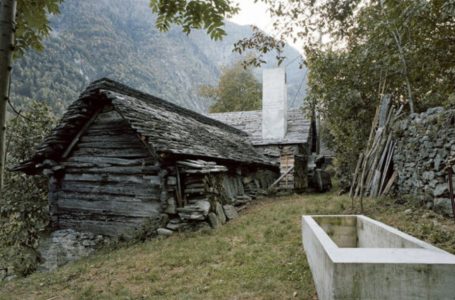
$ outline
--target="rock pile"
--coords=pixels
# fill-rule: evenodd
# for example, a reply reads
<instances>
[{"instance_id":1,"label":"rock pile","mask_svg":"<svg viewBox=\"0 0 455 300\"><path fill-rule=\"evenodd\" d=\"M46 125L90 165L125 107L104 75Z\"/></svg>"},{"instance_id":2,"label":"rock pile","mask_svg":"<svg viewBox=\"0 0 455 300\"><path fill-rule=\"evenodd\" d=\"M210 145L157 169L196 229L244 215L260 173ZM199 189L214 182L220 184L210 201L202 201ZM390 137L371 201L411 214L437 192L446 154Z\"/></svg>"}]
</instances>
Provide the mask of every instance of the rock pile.
<instances>
[{"instance_id":1,"label":"rock pile","mask_svg":"<svg viewBox=\"0 0 455 300\"><path fill-rule=\"evenodd\" d=\"M394 169L398 171L398 178L396 186L400 193L412 195L421 201L424 201L428 207L434 207L436 211L442 212L443 214L452 215L452 210L450 198L446 164L449 159L455 156L455 110L445 110L440 107L435 107L430 109L423 113L419 114L413 114L408 118L399 122L395 125L394 132L398 142L393 159L394 163Z\"/></svg>"},{"instance_id":2,"label":"rock pile","mask_svg":"<svg viewBox=\"0 0 455 300\"><path fill-rule=\"evenodd\" d=\"M177 162L178 169L169 169L167 178L162 184L165 190L161 194L162 212L163 210L161 227L156 229L157 235L168 236L176 232L191 230L197 230L205 228L216 228L237 217L239 211L245 208L250 202L267 194L266 188L270 186L276 178L276 174L271 171L259 171L248 173L239 169L234 172L228 172L227 168L218 164L201 160L186 160Z\"/></svg>"}]
</instances>

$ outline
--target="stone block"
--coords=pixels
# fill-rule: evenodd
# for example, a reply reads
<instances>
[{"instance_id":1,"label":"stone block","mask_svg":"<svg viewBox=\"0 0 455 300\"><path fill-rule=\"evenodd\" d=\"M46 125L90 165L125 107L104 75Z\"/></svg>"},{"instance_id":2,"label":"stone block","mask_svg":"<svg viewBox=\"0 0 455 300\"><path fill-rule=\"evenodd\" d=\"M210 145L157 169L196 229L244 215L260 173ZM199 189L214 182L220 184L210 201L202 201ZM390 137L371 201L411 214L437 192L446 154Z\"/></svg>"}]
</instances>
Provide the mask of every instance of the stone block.
<instances>
[{"instance_id":1,"label":"stone block","mask_svg":"<svg viewBox=\"0 0 455 300\"><path fill-rule=\"evenodd\" d=\"M423 172L422 176L422 180L423 179L428 182L429 181L433 180L435 177L435 173L432 171L425 171L427 172Z\"/></svg>"},{"instance_id":2,"label":"stone block","mask_svg":"<svg viewBox=\"0 0 455 300\"><path fill-rule=\"evenodd\" d=\"M438 197L445 194L448 194L449 190L448 183L438 183L434 189L433 194L434 197Z\"/></svg>"},{"instance_id":3,"label":"stone block","mask_svg":"<svg viewBox=\"0 0 455 300\"><path fill-rule=\"evenodd\" d=\"M452 216L453 218L453 213L451 201L449 198L435 198L434 201L434 210L441 213L445 215Z\"/></svg>"},{"instance_id":4,"label":"stone block","mask_svg":"<svg viewBox=\"0 0 455 300\"><path fill-rule=\"evenodd\" d=\"M226 216L228 220L231 220L237 218L239 216L237 211L234 206L230 205L224 205L223 208Z\"/></svg>"},{"instance_id":5,"label":"stone block","mask_svg":"<svg viewBox=\"0 0 455 300\"><path fill-rule=\"evenodd\" d=\"M211 212L208 215L208 220L211 227L215 229L221 226L222 225L219 219L215 213Z\"/></svg>"},{"instance_id":6,"label":"stone block","mask_svg":"<svg viewBox=\"0 0 455 300\"><path fill-rule=\"evenodd\" d=\"M429 108L426 112L427 115L431 115L440 113L444 111L444 108L442 107L431 107L433 108Z\"/></svg>"},{"instance_id":7,"label":"stone block","mask_svg":"<svg viewBox=\"0 0 455 300\"><path fill-rule=\"evenodd\" d=\"M184 220L205 220L210 208L210 204L211 203L206 200L198 200L193 203L185 206L185 207L176 209L180 217Z\"/></svg>"},{"instance_id":8,"label":"stone block","mask_svg":"<svg viewBox=\"0 0 455 300\"><path fill-rule=\"evenodd\" d=\"M225 224L227 220L222 206L219 202L216 202L215 207L215 211L218 217L221 224Z\"/></svg>"},{"instance_id":9,"label":"stone block","mask_svg":"<svg viewBox=\"0 0 455 300\"><path fill-rule=\"evenodd\" d=\"M158 228L157 231L158 235L165 236L169 236L173 234L173 231L166 228Z\"/></svg>"}]
</instances>

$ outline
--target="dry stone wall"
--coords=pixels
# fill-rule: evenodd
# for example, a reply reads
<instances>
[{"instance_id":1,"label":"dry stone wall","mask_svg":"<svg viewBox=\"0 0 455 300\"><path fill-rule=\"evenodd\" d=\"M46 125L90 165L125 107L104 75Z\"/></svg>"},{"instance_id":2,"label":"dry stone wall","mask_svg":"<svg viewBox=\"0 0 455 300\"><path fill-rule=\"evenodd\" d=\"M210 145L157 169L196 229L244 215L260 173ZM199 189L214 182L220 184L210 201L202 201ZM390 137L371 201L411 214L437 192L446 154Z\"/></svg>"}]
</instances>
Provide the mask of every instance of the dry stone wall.
<instances>
[{"instance_id":1,"label":"dry stone wall","mask_svg":"<svg viewBox=\"0 0 455 300\"><path fill-rule=\"evenodd\" d=\"M40 243L38 249L42 257L43 263L38 267L38 271L52 271L69 262L74 261L87 256L94 252L95 250L108 244L111 241L107 237L86 232L78 232L72 229L61 229L53 232L48 236L44 236L40 238Z\"/></svg>"},{"instance_id":2,"label":"dry stone wall","mask_svg":"<svg viewBox=\"0 0 455 300\"><path fill-rule=\"evenodd\" d=\"M446 167L448 159L455 157L455 109L445 110L440 107L435 107L430 109L423 113L419 114L413 114L408 118L399 122L395 126L395 136L397 139L397 145L394 156L394 168L398 173L398 177L396 187L400 194L405 194L414 196L417 201L425 202L428 207L433 207L435 210L447 215L453 215L449 193L448 174Z\"/></svg>"}]
</instances>

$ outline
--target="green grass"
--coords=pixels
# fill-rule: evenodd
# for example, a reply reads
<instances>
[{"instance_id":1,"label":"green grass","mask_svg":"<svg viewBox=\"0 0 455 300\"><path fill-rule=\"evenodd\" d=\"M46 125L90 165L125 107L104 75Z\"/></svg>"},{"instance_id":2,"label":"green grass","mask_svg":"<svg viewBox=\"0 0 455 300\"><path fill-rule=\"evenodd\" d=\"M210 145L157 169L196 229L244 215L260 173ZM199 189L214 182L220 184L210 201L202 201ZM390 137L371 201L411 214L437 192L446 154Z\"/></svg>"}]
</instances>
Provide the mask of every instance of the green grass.
<instances>
[{"instance_id":1,"label":"green grass","mask_svg":"<svg viewBox=\"0 0 455 300\"><path fill-rule=\"evenodd\" d=\"M0 299L292 299L315 299L316 295L309 267L302 248L300 218L302 214L324 214L353 213L349 199L330 194L285 197L258 201L247 210L237 219L218 229L203 232L178 234L166 239L160 239L125 247L112 251L102 251L90 257L68 265L55 272L43 274L35 274L27 278L15 280L0 285ZM455 227L452 221L413 207L413 214L403 214L405 207L396 204L391 200L383 199L379 201L366 200L366 214L430 242L455 254Z\"/></svg>"}]
</instances>

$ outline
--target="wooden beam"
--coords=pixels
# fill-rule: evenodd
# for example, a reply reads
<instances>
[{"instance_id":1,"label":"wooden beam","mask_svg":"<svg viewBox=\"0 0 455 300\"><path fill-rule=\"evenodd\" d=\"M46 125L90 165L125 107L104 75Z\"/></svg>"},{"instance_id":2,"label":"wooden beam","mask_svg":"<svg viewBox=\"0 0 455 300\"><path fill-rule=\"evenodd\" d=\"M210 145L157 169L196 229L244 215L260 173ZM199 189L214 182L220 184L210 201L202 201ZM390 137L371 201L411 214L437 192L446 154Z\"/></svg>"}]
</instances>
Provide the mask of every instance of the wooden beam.
<instances>
[{"instance_id":1,"label":"wooden beam","mask_svg":"<svg viewBox=\"0 0 455 300\"><path fill-rule=\"evenodd\" d=\"M284 173L274 182L272 184L269 188L272 188L277 184L287 175L294 169L294 166L291 167Z\"/></svg>"},{"instance_id":2,"label":"wooden beam","mask_svg":"<svg viewBox=\"0 0 455 300\"><path fill-rule=\"evenodd\" d=\"M62 157L64 159L68 157L74 147L78 142L81 137L92 123L96 118L102 109L104 107L100 107L93 115L84 125L81 129L77 134L63 154Z\"/></svg>"},{"instance_id":3,"label":"wooden beam","mask_svg":"<svg viewBox=\"0 0 455 300\"><path fill-rule=\"evenodd\" d=\"M177 205L178 207L182 207L184 206L184 202L182 198L182 192L181 179L180 175L179 168L180 167L176 166L176 182L177 186L176 187L176 191Z\"/></svg>"},{"instance_id":4,"label":"wooden beam","mask_svg":"<svg viewBox=\"0 0 455 300\"><path fill-rule=\"evenodd\" d=\"M395 171L394 172L390 178L389 181L384 189L384 192L383 190L382 195L387 195L391 188L395 180L398 175L398 173L399 172Z\"/></svg>"}]
</instances>

